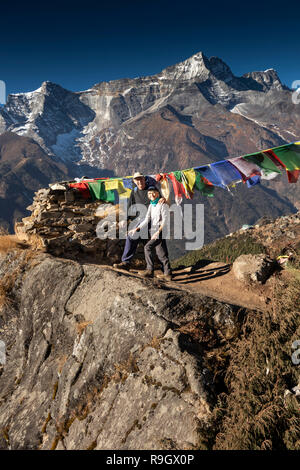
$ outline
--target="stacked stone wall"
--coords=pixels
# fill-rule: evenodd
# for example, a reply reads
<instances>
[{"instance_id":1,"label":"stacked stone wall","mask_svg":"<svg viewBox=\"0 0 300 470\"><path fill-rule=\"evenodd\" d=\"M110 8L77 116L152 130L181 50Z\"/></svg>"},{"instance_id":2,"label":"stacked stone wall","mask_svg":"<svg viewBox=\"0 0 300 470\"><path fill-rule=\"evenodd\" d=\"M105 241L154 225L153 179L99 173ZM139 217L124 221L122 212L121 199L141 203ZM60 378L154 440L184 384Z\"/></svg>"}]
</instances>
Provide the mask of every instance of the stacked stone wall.
<instances>
[{"instance_id":1,"label":"stacked stone wall","mask_svg":"<svg viewBox=\"0 0 300 470\"><path fill-rule=\"evenodd\" d=\"M30 216L15 224L15 231L18 237L35 247L56 256L76 259L81 256L89 255L97 261L102 261L108 265L120 260L123 251L125 240L119 238L119 206L99 201L84 199L79 191L55 184L52 188L42 189L35 193L32 205L26 208L32 212ZM104 239L97 236L97 225L103 223L106 216L110 216L110 225L109 229L115 233L115 238L108 238ZM143 249L142 244L137 251L136 264L140 265L143 258Z\"/></svg>"}]
</instances>

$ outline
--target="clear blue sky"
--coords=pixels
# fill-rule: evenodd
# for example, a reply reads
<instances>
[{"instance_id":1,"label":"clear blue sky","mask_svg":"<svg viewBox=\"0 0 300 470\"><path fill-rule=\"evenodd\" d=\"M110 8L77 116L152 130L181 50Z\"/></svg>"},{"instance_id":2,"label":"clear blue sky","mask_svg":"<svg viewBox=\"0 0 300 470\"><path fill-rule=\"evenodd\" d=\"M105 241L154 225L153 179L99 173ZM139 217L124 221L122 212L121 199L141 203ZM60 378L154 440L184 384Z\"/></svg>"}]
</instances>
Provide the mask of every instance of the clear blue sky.
<instances>
[{"instance_id":1,"label":"clear blue sky","mask_svg":"<svg viewBox=\"0 0 300 470\"><path fill-rule=\"evenodd\" d=\"M0 80L6 81L7 93L35 90L45 80L53 81L68 89L76 91L87 89L96 83L121 78L153 74L168 66L183 60L200 51L209 57L218 56L228 64L236 76L250 71L276 68L283 83L290 86L294 80L300 80L299 41L299 24L300 2L291 1L276 8L277 3L267 1L237 2L229 0L225 2L207 1L203 4L199 1L156 0L150 1L126 0L109 3L83 1L80 6L75 1L51 1L37 5L24 2L7 2L1 5L1 23L0 27L1 49Z\"/></svg>"}]
</instances>

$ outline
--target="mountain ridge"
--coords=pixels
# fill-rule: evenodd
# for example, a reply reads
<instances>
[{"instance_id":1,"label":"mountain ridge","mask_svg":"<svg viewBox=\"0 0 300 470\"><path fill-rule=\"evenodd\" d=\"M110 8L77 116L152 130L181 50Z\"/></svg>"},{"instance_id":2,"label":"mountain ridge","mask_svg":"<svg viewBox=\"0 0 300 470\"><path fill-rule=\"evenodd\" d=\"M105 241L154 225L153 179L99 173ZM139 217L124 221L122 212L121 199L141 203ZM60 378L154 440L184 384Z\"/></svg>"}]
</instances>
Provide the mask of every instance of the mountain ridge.
<instances>
[{"instance_id":1,"label":"mountain ridge","mask_svg":"<svg viewBox=\"0 0 300 470\"><path fill-rule=\"evenodd\" d=\"M174 103L174 95L191 93L198 102L198 106L219 104L229 111L241 112L236 106L259 99L257 94L273 92L289 92L281 83L276 71L272 69L259 72L251 72L240 77L235 76L228 65L221 59L215 56L208 58L200 52L183 61L165 68L160 73L149 76L101 82L84 91L76 92L69 91L57 84L47 81L43 82L40 88L32 92L9 95L5 107L0 110L0 132L6 130L33 137L47 153L61 160L90 164L94 167L105 168L105 157L112 141L121 140L121 146L125 147L123 124L131 122L143 113L150 113L163 108L166 105L171 105L180 113L184 108L184 103ZM196 106L191 105L187 109L191 116L197 116ZM196 87L192 92L188 91L193 82Z\"/></svg>"},{"instance_id":2,"label":"mountain ridge","mask_svg":"<svg viewBox=\"0 0 300 470\"><path fill-rule=\"evenodd\" d=\"M177 64L167 67L155 75L101 82L84 91L72 92L47 80L34 92L10 95L4 108L0 108L0 134L8 131L23 137L34 139L45 153L55 162L62 162L67 167L69 175L94 177L108 175L126 176L138 171L149 174L187 168L284 144L300 138L300 109L291 100L292 93L280 80L276 71L272 69L258 72L250 72L237 78L226 63L218 57L207 57L200 52ZM263 184L269 190L269 211L277 207L276 215L297 210L300 192L297 186L290 187L280 179ZM230 204L226 202L227 195L205 202L208 212L224 211L226 217L220 223L220 234L237 229L237 216L233 227L224 220L232 220ZM265 194L263 187L254 189L246 197L244 188L238 188L231 204L238 214L242 196L253 199L258 206L256 218L266 215ZM254 217L244 212L241 223L253 222ZM211 219L208 223L216 226Z\"/></svg>"}]
</instances>

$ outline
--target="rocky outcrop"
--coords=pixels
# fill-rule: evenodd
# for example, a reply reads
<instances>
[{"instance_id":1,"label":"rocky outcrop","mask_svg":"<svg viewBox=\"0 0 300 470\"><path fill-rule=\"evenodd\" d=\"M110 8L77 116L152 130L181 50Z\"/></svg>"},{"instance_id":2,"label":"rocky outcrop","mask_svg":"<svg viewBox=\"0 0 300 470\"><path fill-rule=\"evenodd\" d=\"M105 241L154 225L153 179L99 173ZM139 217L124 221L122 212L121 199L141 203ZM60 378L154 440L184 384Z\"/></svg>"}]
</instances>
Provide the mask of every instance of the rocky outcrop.
<instances>
[{"instance_id":1,"label":"rocky outcrop","mask_svg":"<svg viewBox=\"0 0 300 470\"><path fill-rule=\"evenodd\" d=\"M249 254L240 256L233 262L232 270L235 276L239 281L243 281L247 283L252 282L264 283L270 276L274 272L275 266L274 261L264 254L260 254L254 255Z\"/></svg>"},{"instance_id":2,"label":"rocky outcrop","mask_svg":"<svg viewBox=\"0 0 300 470\"><path fill-rule=\"evenodd\" d=\"M254 242L258 242L265 247L266 252L272 257L282 251L282 254L291 250L293 251L300 238L300 210L296 213L276 218L270 217L264 217L258 220L255 225L242 228L237 232L227 235L226 238L237 238L242 234L246 234L253 239Z\"/></svg>"},{"instance_id":3,"label":"rocky outcrop","mask_svg":"<svg viewBox=\"0 0 300 470\"><path fill-rule=\"evenodd\" d=\"M36 254L27 251L10 253L0 259L0 276L12 276L14 281L8 294L9 300L2 308L0 319L1 338L6 344L7 355L6 363L0 373L0 448L6 449L196 449L202 446L202 431L210 427L210 414L216 400L218 381L213 379L213 368L206 359L237 334L244 314L240 309L206 297L181 291L119 273L107 268L55 258L47 254Z\"/></svg>"}]
</instances>

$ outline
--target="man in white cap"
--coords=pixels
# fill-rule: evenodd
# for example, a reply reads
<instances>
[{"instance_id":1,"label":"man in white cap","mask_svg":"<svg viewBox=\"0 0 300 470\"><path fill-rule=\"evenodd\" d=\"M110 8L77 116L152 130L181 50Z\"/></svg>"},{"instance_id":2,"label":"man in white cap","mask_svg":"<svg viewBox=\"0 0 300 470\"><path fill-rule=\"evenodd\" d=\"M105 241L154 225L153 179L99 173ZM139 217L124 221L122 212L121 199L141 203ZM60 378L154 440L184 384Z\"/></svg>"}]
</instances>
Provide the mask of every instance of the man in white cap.
<instances>
[{"instance_id":1,"label":"man in white cap","mask_svg":"<svg viewBox=\"0 0 300 470\"><path fill-rule=\"evenodd\" d=\"M136 204L141 204L148 208L150 203L148 196L148 189L151 185L151 187L156 186L156 180L150 176L145 176L138 172L135 172L133 176L133 180L135 187L131 192L128 205L128 209ZM141 241L147 242L148 240L143 240L140 238L132 238L129 234L126 240L121 262L112 266L115 268L129 270L131 261L135 254L139 243ZM163 198L160 198L159 203L164 203L167 201Z\"/></svg>"}]
</instances>

